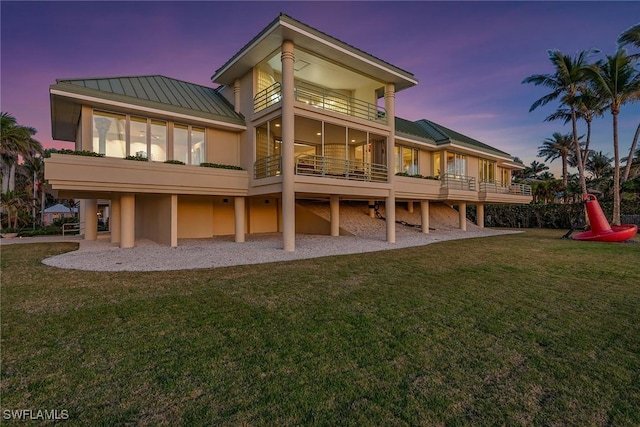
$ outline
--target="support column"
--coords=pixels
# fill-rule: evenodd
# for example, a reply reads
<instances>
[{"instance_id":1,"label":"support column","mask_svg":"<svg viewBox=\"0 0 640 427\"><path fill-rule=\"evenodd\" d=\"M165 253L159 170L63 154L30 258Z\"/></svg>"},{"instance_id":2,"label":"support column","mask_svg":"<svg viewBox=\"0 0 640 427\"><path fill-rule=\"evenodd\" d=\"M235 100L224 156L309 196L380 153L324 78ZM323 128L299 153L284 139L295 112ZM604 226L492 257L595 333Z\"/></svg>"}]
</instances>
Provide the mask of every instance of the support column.
<instances>
[{"instance_id":1,"label":"support column","mask_svg":"<svg viewBox=\"0 0 640 427\"><path fill-rule=\"evenodd\" d=\"M466 218L466 203L460 201L459 206L459 227L462 231L466 231L467 227Z\"/></svg>"},{"instance_id":2,"label":"support column","mask_svg":"<svg viewBox=\"0 0 640 427\"><path fill-rule=\"evenodd\" d=\"M132 248L135 244L135 194L122 194L120 198L121 216L121 235L120 248Z\"/></svg>"},{"instance_id":3,"label":"support column","mask_svg":"<svg viewBox=\"0 0 640 427\"><path fill-rule=\"evenodd\" d=\"M234 83L234 89L233 87L234 93L234 110L236 113L240 113L240 101L241 103L240 94L240 80L236 79Z\"/></svg>"},{"instance_id":4,"label":"support column","mask_svg":"<svg viewBox=\"0 0 640 427\"><path fill-rule=\"evenodd\" d=\"M240 243L245 242L245 197L234 197L234 222L235 238L235 242Z\"/></svg>"},{"instance_id":5,"label":"support column","mask_svg":"<svg viewBox=\"0 0 640 427\"><path fill-rule=\"evenodd\" d=\"M477 217L477 225L482 228L484 228L484 204L478 204L476 205Z\"/></svg>"},{"instance_id":6,"label":"support column","mask_svg":"<svg viewBox=\"0 0 640 427\"><path fill-rule=\"evenodd\" d=\"M330 214L331 232L331 236L339 236L339 195L330 195Z\"/></svg>"},{"instance_id":7,"label":"support column","mask_svg":"<svg viewBox=\"0 0 640 427\"><path fill-rule=\"evenodd\" d=\"M171 247L178 247L178 194L172 194L170 204L171 204L170 211L170 225L171 229L170 234L170 243Z\"/></svg>"},{"instance_id":8,"label":"support column","mask_svg":"<svg viewBox=\"0 0 640 427\"><path fill-rule=\"evenodd\" d=\"M386 231L387 239L387 243L395 243L395 196L391 189L391 195L385 199L385 205Z\"/></svg>"},{"instance_id":9,"label":"support column","mask_svg":"<svg viewBox=\"0 0 640 427\"><path fill-rule=\"evenodd\" d=\"M373 200L369 200L368 203L369 215L371 218L375 218L375 201Z\"/></svg>"},{"instance_id":10,"label":"support column","mask_svg":"<svg viewBox=\"0 0 640 427\"><path fill-rule=\"evenodd\" d=\"M84 204L85 210L85 231L84 240L97 240L97 199L86 199Z\"/></svg>"},{"instance_id":11,"label":"support column","mask_svg":"<svg viewBox=\"0 0 640 427\"><path fill-rule=\"evenodd\" d=\"M294 140L295 136L294 121L294 46L293 42L289 40L285 40L282 44L281 51L282 73L282 82L281 86L282 96L282 214L283 236L283 249L286 251L295 251L295 198L294 175Z\"/></svg>"},{"instance_id":12,"label":"support column","mask_svg":"<svg viewBox=\"0 0 640 427\"><path fill-rule=\"evenodd\" d=\"M110 237L111 243L120 243L121 237L121 217L120 194L114 195L111 199L111 207L110 212L109 223Z\"/></svg>"},{"instance_id":13,"label":"support column","mask_svg":"<svg viewBox=\"0 0 640 427\"><path fill-rule=\"evenodd\" d=\"M386 161L388 173L388 181L390 185L389 195L386 199L385 209L386 213L387 242L391 243L395 243L396 239L395 232L395 201L394 178L395 152L394 148L395 144L395 86L392 82L386 85L384 94L385 102L385 107L387 115L387 124L389 127L389 135L386 150Z\"/></svg>"},{"instance_id":14,"label":"support column","mask_svg":"<svg viewBox=\"0 0 640 427\"><path fill-rule=\"evenodd\" d=\"M407 204L407 210L409 213L413 213L414 211L414 202L412 201L408 201Z\"/></svg>"},{"instance_id":15,"label":"support column","mask_svg":"<svg viewBox=\"0 0 640 427\"><path fill-rule=\"evenodd\" d=\"M421 223L422 233L424 234L428 234L429 232L429 201L427 200L422 200L420 201L421 207Z\"/></svg>"}]
</instances>

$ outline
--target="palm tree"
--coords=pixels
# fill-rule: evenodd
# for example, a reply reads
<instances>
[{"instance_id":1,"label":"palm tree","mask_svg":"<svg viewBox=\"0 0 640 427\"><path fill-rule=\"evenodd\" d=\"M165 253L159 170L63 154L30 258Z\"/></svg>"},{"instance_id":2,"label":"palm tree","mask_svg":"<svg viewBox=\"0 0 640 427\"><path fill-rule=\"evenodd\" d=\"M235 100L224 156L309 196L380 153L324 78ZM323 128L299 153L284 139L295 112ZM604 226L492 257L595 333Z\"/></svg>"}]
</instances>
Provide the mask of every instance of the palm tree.
<instances>
[{"instance_id":1,"label":"palm tree","mask_svg":"<svg viewBox=\"0 0 640 427\"><path fill-rule=\"evenodd\" d=\"M44 177L44 159L41 157L33 157L27 159L24 164L25 170L28 173L29 177L33 179L33 196L34 202L38 200L37 193L40 192L40 223L43 224L46 193L45 187L46 185ZM34 219L35 221L35 214Z\"/></svg>"},{"instance_id":2,"label":"palm tree","mask_svg":"<svg viewBox=\"0 0 640 427\"><path fill-rule=\"evenodd\" d=\"M543 145L538 148L538 157L544 157L544 161L553 161L560 158L562 162L562 180L564 189L568 186L568 159L569 155L572 150L573 143L571 135L569 134L564 135L558 132L554 132L551 138L547 138L543 141ZM565 203L567 200L566 191L564 197Z\"/></svg>"},{"instance_id":3,"label":"palm tree","mask_svg":"<svg viewBox=\"0 0 640 427\"><path fill-rule=\"evenodd\" d=\"M618 133L618 115L623 104L637 100L640 96L640 75L633 66L632 60L626 53L624 49L620 49L612 56L606 55L606 59L603 63L594 65L590 67L585 67L585 71L592 81L594 89L598 95L608 100L613 120L614 171L613 193L614 199L612 222L616 225L620 225L620 163Z\"/></svg>"},{"instance_id":4,"label":"palm tree","mask_svg":"<svg viewBox=\"0 0 640 427\"><path fill-rule=\"evenodd\" d=\"M0 154L2 162L2 192L11 191L15 190L15 173L19 155L25 158L42 152L42 147L39 142L32 138L37 131L31 127L18 125L15 117L8 113L2 112L0 115Z\"/></svg>"},{"instance_id":5,"label":"palm tree","mask_svg":"<svg viewBox=\"0 0 640 427\"><path fill-rule=\"evenodd\" d=\"M550 168L543 163L541 163L536 161L532 161L530 165L526 167L523 171L523 179L539 179L538 175L547 170Z\"/></svg>"},{"instance_id":6,"label":"palm tree","mask_svg":"<svg viewBox=\"0 0 640 427\"><path fill-rule=\"evenodd\" d=\"M592 152L588 157L587 165L586 170L590 172L593 175L595 179L599 179L609 174L612 170L611 163L614 159L600 151L598 152Z\"/></svg>"},{"instance_id":7,"label":"palm tree","mask_svg":"<svg viewBox=\"0 0 640 427\"><path fill-rule=\"evenodd\" d=\"M617 41L620 48L630 45L640 49L640 22L625 31L619 36Z\"/></svg>"},{"instance_id":8,"label":"palm tree","mask_svg":"<svg viewBox=\"0 0 640 427\"><path fill-rule=\"evenodd\" d=\"M577 163L583 195L587 193L586 182L584 172L584 164L582 159L580 143L578 139L577 124L577 112L578 96L585 82L584 68L588 65L587 58L595 50L583 51L578 53L575 58L563 54L558 50L548 50L549 58L554 67L554 74L538 74L532 75L524 79L522 83L531 83L549 88L553 91L533 103L529 111L533 111L537 108L555 100L560 99L561 104L569 108L572 123L573 141L577 157Z\"/></svg>"}]
</instances>

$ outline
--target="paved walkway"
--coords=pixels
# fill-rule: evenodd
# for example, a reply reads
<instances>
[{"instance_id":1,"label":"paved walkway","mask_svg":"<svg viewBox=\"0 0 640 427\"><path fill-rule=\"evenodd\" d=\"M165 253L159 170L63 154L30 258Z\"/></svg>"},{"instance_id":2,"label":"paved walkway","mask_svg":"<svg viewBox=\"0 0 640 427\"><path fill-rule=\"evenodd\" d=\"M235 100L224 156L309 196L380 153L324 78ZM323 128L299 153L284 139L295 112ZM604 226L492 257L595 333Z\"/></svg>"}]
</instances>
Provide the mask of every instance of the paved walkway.
<instances>
[{"instance_id":1,"label":"paved walkway","mask_svg":"<svg viewBox=\"0 0 640 427\"><path fill-rule=\"evenodd\" d=\"M110 243L108 234L100 234L97 241L84 241L77 237L46 236L29 238L3 239L0 245L43 242L80 242L79 250L44 259L44 264L61 268L95 271L153 271L210 268L286 261L336 255L360 253L420 246L448 240L474 238L517 233L519 232L490 229L481 229L466 231L455 229L445 229L432 231L428 234L424 234L414 229L398 226L396 233L396 243L387 243L384 238L384 234L367 236L341 236L337 237L300 234L296 236L296 251L286 253L282 248L282 237L280 233L247 235L245 243L235 243L232 236L219 237L208 239L180 239L176 248L159 245L147 239L136 240L136 248L122 249Z\"/></svg>"}]
</instances>

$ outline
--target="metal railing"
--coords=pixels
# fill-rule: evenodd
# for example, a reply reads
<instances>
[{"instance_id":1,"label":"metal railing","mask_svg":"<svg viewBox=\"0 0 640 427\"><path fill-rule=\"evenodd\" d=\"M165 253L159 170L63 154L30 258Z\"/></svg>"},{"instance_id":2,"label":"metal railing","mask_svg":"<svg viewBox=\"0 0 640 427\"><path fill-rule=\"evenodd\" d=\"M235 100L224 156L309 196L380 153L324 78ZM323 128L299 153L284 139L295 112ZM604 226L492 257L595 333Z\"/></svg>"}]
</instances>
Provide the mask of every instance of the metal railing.
<instances>
[{"instance_id":1,"label":"metal railing","mask_svg":"<svg viewBox=\"0 0 640 427\"><path fill-rule=\"evenodd\" d=\"M255 95L254 100L254 112L258 112L280 102L282 97L281 94L281 85L278 81L267 88L261 91Z\"/></svg>"},{"instance_id":2,"label":"metal railing","mask_svg":"<svg viewBox=\"0 0 640 427\"><path fill-rule=\"evenodd\" d=\"M296 175L325 177L358 181L363 181L386 182L388 179L388 171L386 166L378 164L368 163L361 161L315 155L304 155L297 158L295 164L295 171Z\"/></svg>"},{"instance_id":3,"label":"metal railing","mask_svg":"<svg viewBox=\"0 0 640 427\"><path fill-rule=\"evenodd\" d=\"M62 227L62 233L63 237L65 237L66 233L75 232L80 233L80 228L81 224L79 223L63 223L61 229Z\"/></svg>"},{"instance_id":4,"label":"metal railing","mask_svg":"<svg viewBox=\"0 0 640 427\"><path fill-rule=\"evenodd\" d=\"M510 183L506 184L502 182L498 181L480 181L480 192L488 193L509 194L516 195L531 196L532 193L531 186L524 184L514 184Z\"/></svg>"},{"instance_id":5,"label":"metal railing","mask_svg":"<svg viewBox=\"0 0 640 427\"><path fill-rule=\"evenodd\" d=\"M444 174L441 178L441 187L451 190L455 190L476 191L476 181L474 177L470 177L462 175L448 174Z\"/></svg>"},{"instance_id":6,"label":"metal railing","mask_svg":"<svg viewBox=\"0 0 640 427\"><path fill-rule=\"evenodd\" d=\"M339 92L305 83L298 83L295 87L295 101L303 102L315 107L348 115L372 121L387 123L387 118L386 109L359 99L351 97Z\"/></svg>"},{"instance_id":7,"label":"metal railing","mask_svg":"<svg viewBox=\"0 0 640 427\"><path fill-rule=\"evenodd\" d=\"M387 115L385 109L374 104L355 98L345 95L339 92L306 83L297 83L294 88L296 101L305 103L312 106L326 110L340 113L376 122L387 123ZM282 98L281 84L277 82L256 94L254 98L254 112L258 112L267 108L280 102Z\"/></svg>"},{"instance_id":8,"label":"metal railing","mask_svg":"<svg viewBox=\"0 0 640 427\"><path fill-rule=\"evenodd\" d=\"M254 164L254 178L257 179L270 177L277 176L281 174L282 166L282 155L273 155L258 159Z\"/></svg>"}]
</instances>

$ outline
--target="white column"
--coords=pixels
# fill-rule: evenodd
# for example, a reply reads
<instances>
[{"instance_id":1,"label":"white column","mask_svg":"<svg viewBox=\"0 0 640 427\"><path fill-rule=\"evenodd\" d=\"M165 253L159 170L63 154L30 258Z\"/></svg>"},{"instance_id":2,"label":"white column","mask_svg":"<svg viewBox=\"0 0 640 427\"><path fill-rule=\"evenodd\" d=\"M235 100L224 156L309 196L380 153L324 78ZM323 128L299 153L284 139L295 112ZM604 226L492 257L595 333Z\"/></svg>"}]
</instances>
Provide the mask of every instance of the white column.
<instances>
[{"instance_id":1,"label":"white column","mask_svg":"<svg viewBox=\"0 0 640 427\"><path fill-rule=\"evenodd\" d=\"M85 210L85 231L84 240L97 240L97 199L86 199L84 204Z\"/></svg>"},{"instance_id":2,"label":"white column","mask_svg":"<svg viewBox=\"0 0 640 427\"><path fill-rule=\"evenodd\" d=\"M462 231L466 231L467 227L466 216L466 203L464 202L460 202L459 205L459 222L460 228Z\"/></svg>"},{"instance_id":3,"label":"white column","mask_svg":"<svg viewBox=\"0 0 640 427\"><path fill-rule=\"evenodd\" d=\"M285 251L295 251L295 199L294 176L294 140L295 136L294 121L294 47L293 42L286 40L282 44L281 58L282 66L282 82L281 86L282 94L282 214L283 236L283 247Z\"/></svg>"},{"instance_id":4,"label":"white column","mask_svg":"<svg viewBox=\"0 0 640 427\"><path fill-rule=\"evenodd\" d=\"M330 195L330 214L331 232L331 236L339 236L339 195Z\"/></svg>"},{"instance_id":5,"label":"white column","mask_svg":"<svg viewBox=\"0 0 640 427\"><path fill-rule=\"evenodd\" d=\"M477 225L482 228L484 228L484 204L478 204L476 205L477 215Z\"/></svg>"},{"instance_id":6,"label":"white column","mask_svg":"<svg viewBox=\"0 0 640 427\"><path fill-rule=\"evenodd\" d=\"M427 200L422 200L420 201L421 207L421 223L422 233L424 234L428 234L429 232L429 201Z\"/></svg>"},{"instance_id":7,"label":"white column","mask_svg":"<svg viewBox=\"0 0 640 427\"><path fill-rule=\"evenodd\" d=\"M132 248L135 244L135 194L122 194L120 199L121 211L121 237L120 248Z\"/></svg>"},{"instance_id":8,"label":"white column","mask_svg":"<svg viewBox=\"0 0 640 427\"><path fill-rule=\"evenodd\" d=\"M368 203L369 215L371 218L375 218L375 210L374 205L375 207L375 201L373 200L369 200Z\"/></svg>"},{"instance_id":9,"label":"white column","mask_svg":"<svg viewBox=\"0 0 640 427\"><path fill-rule=\"evenodd\" d=\"M413 213L414 211L414 205L413 201L408 201L407 204L407 210L409 213Z\"/></svg>"},{"instance_id":10,"label":"white column","mask_svg":"<svg viewBox=\"0 0 640 427\"><path fill-rule=\"evenodd\" d=\"M385 209L386 227L387 243L395 243L395 196L393 195L393 191L391 191L392 195L391 195L385 199Z\"/></svg>"},{"instance_id":11,"label":"white column","mask_svg":"<svg viewBox=\"0 0 640 427\"><path fill-rule=\"evenodd\" d=\"M235 242L240 243L245 242L245 197L234 197L234 222L235 238Z\"/></svg>"},{"instance_id":12,"label":"white column","mask_svg":"<svg viewBox=\"0 0 640 427\"><path fill-rule=\"evenodd\" d=\"M111 197L111 205L109 223L110 237L111 243L120 243L121 237L121 218L120 195L118 194Z\"/></svg>"}]
</instances>

